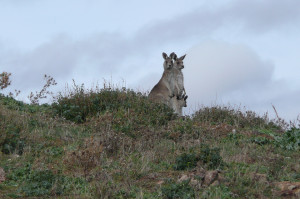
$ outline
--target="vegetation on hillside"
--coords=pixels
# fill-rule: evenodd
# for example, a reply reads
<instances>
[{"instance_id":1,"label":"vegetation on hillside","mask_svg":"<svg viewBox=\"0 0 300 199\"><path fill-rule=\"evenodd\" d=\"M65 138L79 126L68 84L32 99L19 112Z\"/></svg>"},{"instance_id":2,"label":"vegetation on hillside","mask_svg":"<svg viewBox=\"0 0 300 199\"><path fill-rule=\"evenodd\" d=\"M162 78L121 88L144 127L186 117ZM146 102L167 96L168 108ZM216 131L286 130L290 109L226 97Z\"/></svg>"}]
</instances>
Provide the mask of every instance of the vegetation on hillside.
<instances>
[{"instance_id":1,"label":"vegetation on hillside","mask_svg":"<svg viewBox=\"0 0 300 199\"><path fill-rule=\"evenodd\" d=\"M296 196L293 190L280 190L279 182L300 182L300 126L290 126L281 119L269 120L267 116L260 116L251 111L243 111L238 108L217 106L201 108L191 116L177 117L170 108L163 105L150 102L145 94L124 88L115 88L111 85L104 84L103 88L88 89L74 83L73 87L62 93L56 94L53 104L38 104L38 97L30 104L18 101L10 96L0 95L0 167L5 171L5 181L0 182L0 198L158 198L277 198L281 196ZM6 73L0 82L1 90L8 86L10 74ZM47 83L55 86L55 80ZM43 94L47 94L46 88Z\"/></svg>"}]
</instances>

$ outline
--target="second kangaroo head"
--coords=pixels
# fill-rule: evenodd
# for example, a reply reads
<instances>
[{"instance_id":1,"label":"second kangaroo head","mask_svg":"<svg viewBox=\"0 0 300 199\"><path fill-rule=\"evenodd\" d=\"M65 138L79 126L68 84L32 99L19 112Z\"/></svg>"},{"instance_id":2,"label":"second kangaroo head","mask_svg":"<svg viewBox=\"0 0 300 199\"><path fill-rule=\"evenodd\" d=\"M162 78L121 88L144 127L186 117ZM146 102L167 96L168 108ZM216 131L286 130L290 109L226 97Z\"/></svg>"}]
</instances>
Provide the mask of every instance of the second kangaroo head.
<instances>
[{"instance_id":1,"label":"second kangaroo head","mask_svg":"<svg viewBox=\"0 0 300 199\"><path fill-rule=\"evenodd\" d=\"M173 65L173 62L171 54L169 57L164 51L162 54L162 55L165 61L164 62L163 67L164 65L164 70L168 70L172 69Z\"/></svg>"},{"instance_id":2,"label":"second kangaroo head","mask_svg":"<svg viewBox=\"0 0 300 199\"><path fill-rule=\"evenodd\" d=\"M184 55L179 58L176 57L178 56L174 53L175 54L171 53L173 54L172 58L174 59L174 68L179 69L180 70L184 68L184 66L183 61L186 55Z\"/></svg>"}]
</instances>

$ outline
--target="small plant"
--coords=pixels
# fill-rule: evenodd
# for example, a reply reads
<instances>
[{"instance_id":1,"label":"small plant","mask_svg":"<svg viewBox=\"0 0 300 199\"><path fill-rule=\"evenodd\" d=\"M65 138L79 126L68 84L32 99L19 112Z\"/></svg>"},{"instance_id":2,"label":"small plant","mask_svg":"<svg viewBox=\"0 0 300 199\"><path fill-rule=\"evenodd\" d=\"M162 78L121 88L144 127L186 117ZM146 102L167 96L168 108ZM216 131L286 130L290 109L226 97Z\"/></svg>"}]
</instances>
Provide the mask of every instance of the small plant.
<instances>
[{"instance_id":1,"label":"small plant","mask_svg":"<svg viewBox=\"0 0 300 199\"><path fill-rule=\"evenodd\" d=\"M170 199L190 199L195 198L195 194L194 190L189 184L189 180L181 182L182 183L175 183L174 181L170 180L168 180L167 184L163 185L161 189L163 197L163 198Z\"/></svg>"}]
</instances>

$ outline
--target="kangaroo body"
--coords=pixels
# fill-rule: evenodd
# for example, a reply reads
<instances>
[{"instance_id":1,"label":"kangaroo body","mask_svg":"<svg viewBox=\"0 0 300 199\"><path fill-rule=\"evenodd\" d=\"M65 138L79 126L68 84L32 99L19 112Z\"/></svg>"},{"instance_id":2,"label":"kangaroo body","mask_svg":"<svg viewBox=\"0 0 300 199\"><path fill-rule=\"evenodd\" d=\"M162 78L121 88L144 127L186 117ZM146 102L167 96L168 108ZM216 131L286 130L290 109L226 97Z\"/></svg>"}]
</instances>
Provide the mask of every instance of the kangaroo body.
<instances>
[{"instance_id":1,"label":"kangaroo body","mask_svg":"<svg viewBox=\"0 0 300 199\"><path fill-rule=\"evenodd\" d=\"M173 97L171 101L173 110L180 116L182 115L182 107L186 107L187 105L186 100L188 96L187 97L186 92L184 86L184 79L182 71L183 67L184 69L183 59L184 59L186 55L183 56L179 58L177 58L177 56L174 52L174 55L172 56L174 60L173 67L172 72L173 70L174 94L175 96Z\"/></svg>"},{"instance_id":2,"label":"kangaroo body","mask_svg":"<svg viewBox=\"0 0 300 199\"><path fill-rule=\"evenodd\" d=\"M184 86L184 79L183 75L182 70L184 67L183 60L185 57L185 55L179 58L178 59L176 55L174 57L173 71L174 75L174 84L175 84L174 88L174 92L175 96L177 96L178 99L185 95L186 94Z\"/></svg>"},{"instance_id":3,"label":"kangaroo body","mask_svg":"<svg viewBox=\"0 0 300 199\"><path fill-rule=\"evenodd\" d=\"M172 83L174 76L172 68L173 66L173 62L171 57L168 57L166 53L163 53L163 58L165 59L164 64L164 71L162 76L158 83L156 84L150 92L149 97L149 99L155 102L162 103L163 103L172 108L172 104L170 99L175 95L174 92L174 86Z\"/></svg>"},{"instance_id":4,"label":"kangaroo body","mask_svg":"<svg viewBox=\"0 0 300 199\"><path fill-rule=\"evenodd\" d=\"M166 72L165 70L159 82L154 86L149 95L149 99L155 102L163 103L169 106L170 107L172 107L171 104L170 100L171 96L174 96L173 91L172 93L171 85L170 83L173 76L171 70L167 70Z\"/></svg>"}]
</instances>

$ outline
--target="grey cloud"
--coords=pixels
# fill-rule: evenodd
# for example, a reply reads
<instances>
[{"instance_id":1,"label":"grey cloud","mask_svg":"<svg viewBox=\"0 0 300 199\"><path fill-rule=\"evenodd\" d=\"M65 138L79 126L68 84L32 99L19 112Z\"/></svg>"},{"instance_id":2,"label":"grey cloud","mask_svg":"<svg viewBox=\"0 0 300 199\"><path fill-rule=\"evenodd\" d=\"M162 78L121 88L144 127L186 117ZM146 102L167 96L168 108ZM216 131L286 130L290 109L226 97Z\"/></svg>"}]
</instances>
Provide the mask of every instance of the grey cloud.
<instances>
[{"instance_id":1,"label":"grey cloud","mask_svg":"<svg viewBox=\"0 0 300 199\"><path fill-rule=\"evenodd\" d=\"M226 15L231 16L230 19L235 21L239 20L245 23L245 27L249 30L260 31L265 31L285 25L289 25L294 22L298 22L300 15L300 1L288 0L285 1L277 0L270 1L266 0L254 0L252 1L236 1L232 6L232 7L225 11Z\"/></svg>"},{"instance_id":2,"label":"grey cloud","mask_svg":"<svg viewBox=\"0 0 300 199\"><path fill-rule=\"evenodd\" d=\"M261 29L265 30L291 21L299 18L300 2L289 0L284 2L279 0L269 1L264 0L260 1L254 1L234 1L225 6L209 9L203 6L195 9L195 10L177 17L146 26L142 28L132 38L124 38L119 34L110 33L108 34L96 34L93 36L79 41L75 41L66 36L62 36L55 38L47 43L42 45L31 52L26 53L14 52L8 61L8 58L5 65L19 73L21 72L20 76L30 77L31 81L23 82L17 77L18 84L28 87L39 83L41 74L46 73L58 78L63 78L71 74L77 68L91 67L89 69L103 74L120 72L128 66L124 61L136 56L140 56L143 64L151 56L154 49L162 49L166 46L177 46L187 41L197 38L204 38L220 28L225 23L232 21L237 23L241 20L248 28Z\"/></svg>"},{"instance_id":3,"label":"grey cloud","mask_svg":"<svg viewBox=\"0 0 300 199\"><path fill-rule=\"evenodd\" d=\"M212 41L209 42L206 42L194 47L188 51L185 63L186 67L184 70L185 80L187 89L191 89L190 93L195 96L192 98L204 100L200 103L212 101L216 94L221 95L246 87L255 88L261 87L261 85L265 85L271 81L274 65L264 61L250 49L246 46L240 45L232 45L227 43Z\"/></svg>"},{"instance_id":4,"label":"grey cloud","mask_svg":"<svg viewBox=\"0 0 300 199\"><path fill-rule=\"evenodd\" d=\"M208 42L204 42L190 49L186 56L184 73L185 81L185 87L189 96L189 100L188 105L193 106L196 104L201 105L224 104L239 105L241 104L252 110L255 110L263 113L269 110L273 118L275 116L271 104L277 105L280 110L285 110L283 117L287 119L295 119L300 112L296 105L297 101L300 97L300 90L293 92L283 80L273 80L274 66L271 62L262 60L258 55L247 46L214 41Z\"/></svg>"},{"instance_id":5,"label":"grey cloud","mask_svg":"<svg viewBox=\"0 0 300 199\"><path fill-rule=\"evenodd\" d=\"M167 19L156 24L149 24L141 29L136 35L136 39L138 42L150 45L159 45L170 42L177 42L189 40L197 38L204 38L218 30L224 26L231 24L242 25L244 28L253 32L266 32L285 25L289 25L295 23L299 25L300 11L300 2L292 0L283 1L279 0L272 0L274 1L265 0L243 1L236 0L229 3L225 6L217 7L213 9L209 9L205 6L202 6L190 12L183 14L171 19Z\"/></svg>"},{"instance_id":6,"label":"grey cloud","mask_svg":"<svg viewBox=\"0 0 300 199\"><path fill-rule=\"evenodd\" d=\"M96 74L106 75L119 70L120 65L119 64L123 62L129 50L128 43L117 34L101 34L96 36L79 41L75 41L67 36L59 36L42 45L30 52L23 53L9 52L9 56L5 57L1 64L5 70L10 71L14 74L14 83L21 88L35 87L36 86L40 87L43 74L47 74L53 76L55 79L64 81L67 78L78 68L85 68L85 71L92 71ZM124 53L124 49L128 49L126 53ZM25 76L27 80L24 81Z\"/></svg>"}]
</instances>

